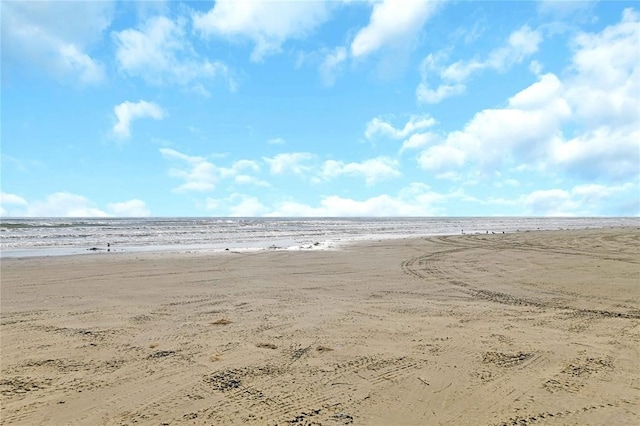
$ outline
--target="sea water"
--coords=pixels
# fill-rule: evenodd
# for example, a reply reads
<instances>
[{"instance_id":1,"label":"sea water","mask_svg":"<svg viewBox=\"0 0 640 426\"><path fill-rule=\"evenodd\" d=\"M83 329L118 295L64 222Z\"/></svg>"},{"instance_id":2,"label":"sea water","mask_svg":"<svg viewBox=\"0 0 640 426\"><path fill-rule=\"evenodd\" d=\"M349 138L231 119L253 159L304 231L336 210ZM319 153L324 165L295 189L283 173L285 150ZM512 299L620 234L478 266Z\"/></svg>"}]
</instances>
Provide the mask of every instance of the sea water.
<instances>
[{"instance_id":1,"label":"sea water","mask_svg":"<svg viewBox=\"0 0 640 426\"><path fill-rule=\"evenodd\" d=\"M500 217L467 218L461 217L439 218L72 218L0 218L0 258L42 256L106 252L169 251L263 250L268 249L308 250L333 248L355 241L426 236L485 233L508 233L535 230L551 230L597 228L628 226L640 226L640 218L546 218Z\"/></svg>"}]
</instances>

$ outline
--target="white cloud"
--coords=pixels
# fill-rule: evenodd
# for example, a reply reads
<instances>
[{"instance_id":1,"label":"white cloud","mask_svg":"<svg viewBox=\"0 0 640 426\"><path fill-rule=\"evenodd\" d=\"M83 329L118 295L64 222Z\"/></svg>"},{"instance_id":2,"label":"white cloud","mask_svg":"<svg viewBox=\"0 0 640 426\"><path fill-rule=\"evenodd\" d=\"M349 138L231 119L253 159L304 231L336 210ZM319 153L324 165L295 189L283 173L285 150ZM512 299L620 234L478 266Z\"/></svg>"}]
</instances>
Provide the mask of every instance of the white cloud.
<instances>
[{"instance_id":1,"label":"white cloud","mask_svg":"<svg viewBox=\"0 0 640 426\"><path fill-rule=\"evenodd\" d=\"M415 46L420 32L426 23L435 13L443 3L439 1L419 0L384 0L376 2L369 2L372 6L369 22L365 27L360 28L349 44L337 46L332 49L323 48L310 54L298 54L298 66L309 58L315 59L320 56L318 71L324 86L332 86L335 82L337 76L343 69L349 59L361 60L379 51L386 51L390 55L384 58L379 64L378 70L381 75L393 74L398 66L398 59L403 57ZM404 63L404 58L399 61Z\"/></svg>"},{"instance_id":2,"label":"white cloud","mask_svg":"<svg viewBox=\"0 0 640 426\"><path fill-rule=\"evenodd\" d=\"M129 138L131 135L131 125L133 120L144 118L152 118L156 120L161 120L167 115L161 107L154 103L141 100L135 103L127 101L120 104L114 107L114 114L116 115L117 121L113 128L113 133L120 138Z\"/></svg>"},{"instance_id":3,"label":"white cloud","mask_svg":"<svg viewBox=\"0 0 640 426\"><path fill-rule=\"evenodd\" d=\"M259 164L255 161L251 160L240 160L232 164L232 170L237 173L243 170L250 170L254 172L259 172L260 168Z\"/></svg>"},{"instance_id":4,"label":"white cloud","mask_svg":"<svg viewBox=\"0 0 640 426\"><path fill-rule=\"evenodd\" d=\"M551 162L572 173L586 179L596 179L604 177L618 181L635 177L640 175L640 126L626 126L618 128L611 128L606 125L595 130L583 133L567 141L559 140L551 147L550 158Z\"/></svg>"},{"instance_id":5,"label":"white cloud","mask_svg":"<svg viewBox=\"0 0 640 426\"><path fill-rule=\"evenodd\" d=\"M503 71L515 64L520 63L526 58L537 52L539 44L543 41L540 32L531 29L526 25L510 34L506 45L491 51L485 60L481 61L474 59L467 61L458 61L441 70L440 76L444 81L459 82L463 82L467 80L471 74L484 69L491 69L499 71Z\"/></svg>"},{"instance_id":6,"label":"white cloud","mask_svg":"<svg viewBox=\"0 0 640 426\"><path fill-rule=\"evenodd\" d=\"M282 153L270 158L264 156L263 159L269 166L271 175L278 175L289 173L303 175L313 182L318 182L325 181L342 176L346 176L363 177L368 185L387 179L400 176L397 161L386 157L380 157L359 162L352 162L348 163L336 160L326 160L322 164L318 164L316 156L312 154L303 152L298 152L294 153Z\"/></svg>"},{"instance_id":7,"label":"white cloud","mask_svg":"<svg viewBox=\"0 0 640 426\"><path fill-rule=\"evenodd\" d=\"M489 52L485 59L473 59L465 61L458 61L446 66L442 64L447 55L443 52L427 55L421 65L421 72L422 78L416 90L416 97L419 102L433 104L438 103L447 98L461 94L466 91L466 82L472 74L486 69L490 69L501 72L505 71L514 65L522 62L536 52L542 40L542 34L526 25L511 33L505 45ZM437 75L440 83L435 87L429 83L433 75Z\"/></svg>"},{"instance_id":8,"label":"white cloud","mask_svg":"<svg viewBox=\"0 0 640 426\"><path fill-rule=\"evenodd\" d=\"M570 192L562 189L551 189L549 190L538 190L531 193L524 197L523 202L523 207L533 215L540 216L572 216L576 214L578 210L579 204L572 200Z\"/></svg>"},{"instance_id":9,"label":"white cloud","mask_svg":"<svg viewBox=\"0 0 640 426\"><path fill-rule=\"evenodd\" d=\"M279 137L275 137L268 140L267 143L271 145L284 145L286 142L283 138Z\"/></svg>"},{"instance_id":10,"label":"white cloud","mask_svg":"<svg viewBox=\"0 0 640 426\"><path fill-rule=\"evenodd\" d=\"M30 68L38 68L58 78L86 84L93 84L105 80L104 66L87 53L93 44L100 40L105 29L110 25L113 14L114 2L109 1L99 2L74 2L52 1L24 2L3 1L0 5L2 53L3 68L22 70L27 63Z\"/></svg>"},{"instance_id":11,"label":"white cloud","mask_svg":"<svg viewBox=\"0 0 640 426\"><path fill-rule=\"evenodd\" d=\"M247 175L243 174L238 174L233 178L235 183L242 185L251 185L263 187L268 187L272 186L269 183L254 176Z\"/></svg>"},{"instance_id":12,"label":"white cloud","mask_svg":"<svg viewBox=\"0 0 640 426\"><path fill-rule=\"evenodd\" d=\"M638 116L628 111L640 111L640 106L637 98L639 67L636 62L621 59L606 66L602 75L592 69L600 70L596 63L586 72L579 68L563 82L554 74L540 75L538 81L511 97L506 108L481 111L460 131L450 133L443 145L433 146L420 154L419 162L425 169L442 173L471 164L479 165L484 172L489 172L501 165L515 162L536 163L551 169L559 167L563 170L591 179L602 177L621 179L636 175L639 168L638 153L639 147ZM613 45L638 48L636 33L626 31L630 28L624 22L621 28L613 27L604 31L604 35L616 35ZM608 51L605 46L611 37L590 37L601 42L577 49L576 57L582 58ZM563 136L562 126L573 119L583 130L567 141ZM613 46L611 51L633 55L630 49L617 49ZM593 95L598 97L592 108L585 112ZM612 111L619 111L615 118L611 117Z\"/></svg>"},{"instance_id":13,"label":"white cloud","mask_svg":"<svg viewBox=\"0 0 640 426\"><path fill-rule=\"evenodd\" d=\"M532 84L509 99L508 103L510 107L526 110L530 110L542 108L552 103L562 93L563 85L556 75L552 74L539 75L539 81Z\"/></svg>"},{"instance_id":14,"label":"white cloud","mask_svg":"<svg viewBox=\"0 0 640 426\"><path fill-rule=\"evenodd\" d=\"M323 82L326 86L332 86L335 82L336 74L341 68L344 63L347 59L347 51L345 47L340 46L327 53L319 68L320 75Z\"/></svg>"},{"instance_id":15,"label":"white cloud","mask_svg":"<svg viewBox=\"0 0 640 426\"><path fill-rule=\"evenodd\" d=\"M343 161L329 160L324 162L321 174L323 179L331 179L342 175L353 176L363 176L367 185L371 185L382 180L402 176L398 169L398 164L395 160L385 157L380 157L359 162L344 163Z\"/></svg>"},{"instance_id":16,"label":"white cloud","mask_svg":"<svg viewBox=\"0 0 640 426\"><path fill-rule=\"evenodd\" d=\"M217 168L218 174L221 178L228 178L233 179L234 182L241 185L252 185L264 187L269 187L270 184L254 176L245 173L260 173L260 166L256 161L250 160L239 160L232 164L231 167L221 167Z\"/></svg>"},{"instance_id":17,"label":"white cloud","mask_svg":"<svg viewBox=\"0 0 640 426\"><path fill-rule=\"evenodd\" d=\"M57 192L46 197L45 201L36 201L29 203L24 214L27 217L107 217L109 214L95 206L95 203L84 197L79 195L65 192Z\"/></svg>"},{"instance_id":18,"label":"white cloud","mask_svg":"<svg viewBox=\"0 0 640 426\"><path fill-rule=\"evenodd\" d=\"M574 76L571 80L567 96L575 106L577 115L580 119L594 127L604 125L612 125L637 124L640 110L640 40L640 14L630 9L625 9L620 23L608 27L599 33L581 33L574 40L575 53L572 59Z\"/></svg>"},{"instance_id":19,"label":"white cloud","mask_svg":"<svg viewBox=\"0 0 640 426\"><path fill-rule=\"evenodd\" d=\"M517 208L518 214L541 216L601 216L623 211L635 216L640 214L640 200L636 197L639 189L638 183L628 183L610 186L595 184L577 185L568 190L558 189L538 190L511 198L478 197L470 196L460 189L452 189L444 193L436 192L424 183L413 183L399 191L396 195L382 194L361 200L332 195L323 197L316 206L289 200L276 204L274 208L266 207L257 200L251 200L260 206L260 215L275 217L340 217L429 216L439 216L467 210L461 210L470 205L499 208ZM517 182L506 182L511 186L518 187ZM228 202L217 205L234 205ZM628 202L635 195L635 202Z\"/></svg>"},{"instance_id":20,"label":"white cloud","mask_svg":"<svg viewBox=\"0 0 640 426\"><path fill-rule=\"evenodd\" d=\"M151 215L150 210L146 206L144 201L137 199L133 199L128 201L122 202L111 203L107 204L107 209L113 216L120 217L147 217Z\"/></svg>"},{"instance_id":21,"label":"white cloud","mask_svg":"<svg viewBox=\"0 0 640 426\"><path fill-rule=\"evenodd\" d=\"M638 192L639 188L637 184L627 183L626 184L609 186L598 184L587 184L577 185L569 190L559 189L537 190L521 197L520 202L526 214L545 216L596 216L610 214L611 211L621 211L620 208L625 208L628 200L636 194L635 211L630 213L638 216Z\"/></svg>"},{"instance_id":22,"label":"white cloud","mask_svg":"<svg viewBox=\"0 0 640 426\"><path fill-rule=\"evenodd\" d=\"M436 142L439 140L439 136L431 132L426 132L422 133L416 133L412 135L406 140L403 143L401 147L400 152L401 153L409 149L417 149Z\"/></svg>"},{"instance_id":23,"label":"white cloud","mask_svg":"<svg viewBox=\"0 0 640 426\"><path fill-rule=\"evenodd\" d=\"M0 192L0 217L7 216L23 216L24 214L19 213L18 210L22 211L24 207L28 204L26 200L18 195L2 192Z\"/></svg>"},{"instance_id":24,"label":"white cloud","mask_svg":"<svg viewBox=\"0 0 640 426\"><path fill-rule=\"evenodd\" d=\"M187 170L175 167L169 170L169 175L176 178L183 180L183 184L173 190L177 192L188 192L192 191L199 192L204 192L214 190L218 179L218 174L215 165L207 160L203 157L195 156L190 156L168 148L161 148L160 151L163 156L168 159L175 159L187 164Z\"/></svg>"},{"instance_id":25,"label":"white cloud","mask_svg":"<svg viewBox=\"0 0 640 426\"><path fill-rule=\"evenodd\" d=\"M373 53L384 47L392 47L397 48L412 42L425 23L435 12L441 3L435 1L403 0L384 0L374 4L369 23L357 33L351 44L350 49L352 56L356 58L364 57Z\"/></svg>"},{"instance_id":26,"label":"white cloud","mask_svg":"<svg viewBox=\"0 0 640 426\"><path fill-rule=\"evenodd\" d=\"M17 195L3 192L0 192L0 205L26 205L27 201L23 198Z\"/></svg>"},{"instance_id":27,"label":"white cloud","mask_svg":"<svg viewBox=\"0 0 640 426\"><path fill-rule=\"evenodd\" d=\"M232 217L258 217L262 216L268 212L268 209L255 197L237 193L233 193L227 197L218 199L214 198L207 198L205 204L205 209L213 214L217 216Z\"/></svg>"},{"instance_id":28,"label":"white cloud","mask_svg":"<svg viewBox=\"0 0 640 426\"><path fill-rule=\"evenodd\" d=\"M542 36L540 32L536 30L532 30L527 24L510 34L507 45L491 52L484 66L501 72L517 63L521 63L526 58L537 52L539 46L542 41Z\"/></svg>"},{"instance_id":29,"label":"white cloud","mask_svg":"<svg viewBox=\"0 0 640 426\"><path fill-rule=\"evenodd\" d=\"M541 0L538 4L538 9L540 13L547 15L551 15L558 18L564 18L571 15L585 11L587 11L594 7L597 1L589 0L575 0L569 1L547 0Z\"/></svg>"},{"instance_id":30,"label":"white cloud","mask_svg":"<svg viewBox=\"0 0 640 426\"><path fill-rule=\"evenodd\" d=\"M232 206L229 210L229 216L234 217L249 217L262 216L266 211L265 205L262 205L258 199L254 197L244 197L240 202Z\"/></svg>"},{"instance_id":31,"label":"white cloud","mask_svg":"<svg viewBox=\"0 0 640 426\"><path fill-rule=\"evenodd\" d=\"M312 153L298 152L294 153L282 153L272 157L263 157L263 160L269 165L271 174L277 175L289 172L297 174L301 174L308 173L311 169L310 165L304 164L315 157Z\"/></svg>"},{"instance_id":32,"label":"white cloud","mask_svg":"<svg viewBox=\"0 0 640 426\"><path fill-rule=\"evenodd\" d=\"M554 75L541 76L538 82L518 93L510 99L507 108L497 109L489 109L478 112L465 126L463 130L449 133L442 144L432 146L420 154L419 163L423 168L442 174L469 164L477 165L481 172L488 175L502 166L521 161L533 164L544 160L548 154L549 147L560 139L559 128L571 115L571 109L562 97L562 85Z\"/></svg>"},{"instance_id":33,"label":"white cloud","mask_svg":"<svg viewBox=\"0 0 640 426\"><path fill-rule=\"evenodd\" d=\"M618 181L637 177L640 173L640 107L640 14L630 9L625 9L620 23L608 27L599 33L582 33L576 37L574 45L575 52L572 61L572 74L567 78L565 96L574 111L574 119L582 128L571 139L555 141L552 151L552 162L572 173L588 179L606 178Z\"/></svg>"},{"instance_id":34,"label":"white cloud","mask_svg":"<svg viewBox=\"0 0 640 426\"><path fill-rule=\"evenodd\" d=\"M263 216L268 210L256 197L239 194L233 194L223 199L207 199L206 206L207 210L213 211L218 215L228 217L256 217Z\"/></svg>"},{"instance_id":35,"label":"white cloud","mask_svg":"<svg viewBox=\"0 0 640 426\"><path fill-rule=\"evenodd\" d=\"M430 104L436 104L447 98L465 93L466 86L461 84L450 85L446 84L441 84L435 89L430 88L425 80L418 84L416 91L416 96L419 101Z\"/></svg>"},{"instance_id":36,"label":"white cloud","mask_svg":"<svg viewBox=\"0 0 640 426\"><path fill-rule=\"evenodd\" d=\"M476 60L465 61L460 61L456 62L440 70L440 78L446 81L459 82L463 82L469 78L472 73L487 68L490 62L480 62Z\"/></svg>"},{"instance_id":37,"label":"white cloud","mask_svg":"<svg viewBox=\"0 0 640 426\"><path fill-rule=\"evenodd\" d=\"M455 144L444 144L430 147L419 155L418 160L419 165L426 170L433 171L442 176L453 169L458 169L462 167L467 160L467 154L464 149L454 145ZM448 175L452 177L456 175Z\"/></svg>"},{"instance_id":38,"label":"white cloud","mask_svg":"<svg viewBox=\"0 0 640 426\"><path fill-rule=\"evenodd\" d=\"M38 200L30 202L23 198L13 194L0 193L0 210L2 216L25 217L108 217L112 216L125 217L138 217L149 216L150 212L143 201L136 199L123 202L108 203L106 211L99 208L94 202L83 196L67 192L57 192L49 195L43 200Z\"/></svg>"},{"instance_id":39,"label":"white cloud","mask_svg":"<svg viewBox=\"0 0 640 426\"><path fill-rule=\"evenodd\" d=\"M57 65L63 73L74 73L78 74L80 81L85 84L100 82L105 78L103 66L81 51L74 44L67 44L59 47L59 61Z\"/></svg>"},{"instance_id":40,"label":"white cloud","mask_svg":"<svg viewBox=\"0 0 640 426\"><path fill-rule=\"evenodd\" d=\"M437 121L428 115L412 115L402 129L396 128L390 123L379 117L373 119L366 124L365 136L367 139L371 139L377 136L389 137L395 139L400 139L405 138L414 132L426 129L433 126Z\"/></svg>"},{"instance_id":41,"label":"white cloud","mask_svg":"<svg viewBox=\"0 0 640 426\"><path fill-rule=\"evenodd\" d=\"M158 16L149 19L138 29L128 29L112 34L117 45L116 58L119 70L127 75L140 77L152 84L175 84L189 87L193 91L206 96L210 95L204 84L219 78L227 79L231 91L235 90L236 83L230 76L230 72L227 66L219 61L212 61L199 57L188 40L185 27L186 19L179 18L175 21L163 16Z\"/></svg>"},{"instance_id":42,"label":"white cloud","mask_svg":"<svg viewBox=\"0 0 640 426\"><path fill-rule=\"evenodd\" d=\"M269 184L247 173L258 173L261 169L257 162L250 160L240 160L235 162L229 167L221 167L216 165L203 157L197 156L190 156L168 148L161 148L160 152L162 156L170 160L176 160L182 165L179 167L172 167L169 171L169 175L185 182L173 190L176 192L206 192L213 191L219 182L225 179L232 180L236 183L244 185L249 184L259 186L269 186Z\"/></svg>"},{"instance_id":43,"label":"white cloud","mask_svg":"<svg viewBox=\"0 0 640 426\"><path fill-rule=\"evenodd\" d=\"M567 215L638 214L638 181L640 173L640 101L637 96L640 90L640 15L626 9L620 23L612 25L597 33L578 34L572 42L573 53L571 66L560 76L550 73L539 75L537 81L509 98L505 108L480 110L461 130L450 132L440 142L436 141L418 155L419 164L437 176L458 179L466 174L468 178L480 175L498 177L505 171L540 173L548 178L562 179L566 175L587 183L575 185L572 189L558 188L534 191L521 197L514 205L514 200L502 200L520 208L523 213L538 215Z\"/></svg>"},{"instance_id":44,"label":"white cloud","mask_svg":"<svg viewBox=\"0 0 640 426\"><path fill-rule=\"evenodd\" d=\"M458 194L444 195L431 191L427 185L415 183L403 189L395 196L383 194L362 200L358 200L332 195L323 198L317 207L312 206L292 201L281 202L273 211L269 212L266 216L281 217L374 217L397 216L431 216L443 214L442 204L451 197L457 197Z\"/></svg>"},{"instance_id":45,"label":"white cloud","mask_svg":"<svg viewBox=\"0 0 640 426\"><path fill-rule=\"evenodd\" d=\"M268 55L280 52L282 44L289 38L302 39L329 18L329 5L325 2L279 2L247 0L217 0L210 11L206 13L194 13L193 18L193 24L195 29L205 36L217 35L228 39L233 42L238 39L247 39L253 42L255 46L251 54L251 60L258 62Z\"/></svg>"}]
</instances>

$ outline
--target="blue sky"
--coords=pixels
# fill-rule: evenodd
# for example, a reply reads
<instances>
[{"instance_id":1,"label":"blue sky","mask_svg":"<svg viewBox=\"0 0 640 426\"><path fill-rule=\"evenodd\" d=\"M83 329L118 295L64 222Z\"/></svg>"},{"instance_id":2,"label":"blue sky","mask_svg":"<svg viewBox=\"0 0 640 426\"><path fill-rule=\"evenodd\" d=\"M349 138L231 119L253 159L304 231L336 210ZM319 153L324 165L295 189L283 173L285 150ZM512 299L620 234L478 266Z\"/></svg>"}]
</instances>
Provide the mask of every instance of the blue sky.
<instances>
[{"instance_id":1,"label":"blue sky","mask_svg":"<svg viewBox=\"0 0 640 426\"><path fill-rule=\"evenodd\" d=\"M638 216L640 211L640 9L635 2L482 2L385 0L381 1L168 1L139 2L7 1L1 3L2 59L0 216L19 216Z\"/></svg>"}]
</instances>

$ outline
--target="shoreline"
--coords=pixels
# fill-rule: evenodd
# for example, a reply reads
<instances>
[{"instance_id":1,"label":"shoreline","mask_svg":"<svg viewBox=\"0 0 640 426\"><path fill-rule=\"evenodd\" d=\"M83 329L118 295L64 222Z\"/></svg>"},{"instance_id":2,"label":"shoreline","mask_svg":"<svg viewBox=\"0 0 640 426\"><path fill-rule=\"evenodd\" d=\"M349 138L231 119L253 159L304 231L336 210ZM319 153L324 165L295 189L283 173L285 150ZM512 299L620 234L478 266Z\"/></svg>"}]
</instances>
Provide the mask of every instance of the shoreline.
<instances>
[{"instance_id":1,"label":"shoreline","mask_svg":"<svg viewBox=\"0 0 640 426\"><path fill-rule=\"evenodd\" d=\"M423 237L360 242L332 250L268 250L253 252L188 253L148 252L9 259L2 260L0 416L4 424L273 424L313 422L323 424L523 424L637 424L640 414L640 288L640 229L633 227Z\"/></svg>"},{"instance_id":2,"label":"shoreline","mask_svg":"<svg viewBox=\"0 0 640 426\"><path fill-rule=\"evenodd\" d=\"M537 232L554 232L609 229L640 229L639 225L633 225L551 229L528 229L512 231L476 231L456 233L447 233L412 235L408 234L384 235L333 238L325 240L319 238L311 242L302 242L291 239L282 240L272 239L247 242L234 242L203 244L147 245L142 246L130 245L103 247L71 247L61 246L18 248L5 248L0 251L0 260L66 256L78 256L108 254L170 253L180 254L189 253L215 254L227 251L254 252L277 250L297 251L316 250L332 250L351 245L367 244L380 240L399 240L415 238L435 238L443 236L455 236L492 235Z\"/></svg>"}]
</instances>

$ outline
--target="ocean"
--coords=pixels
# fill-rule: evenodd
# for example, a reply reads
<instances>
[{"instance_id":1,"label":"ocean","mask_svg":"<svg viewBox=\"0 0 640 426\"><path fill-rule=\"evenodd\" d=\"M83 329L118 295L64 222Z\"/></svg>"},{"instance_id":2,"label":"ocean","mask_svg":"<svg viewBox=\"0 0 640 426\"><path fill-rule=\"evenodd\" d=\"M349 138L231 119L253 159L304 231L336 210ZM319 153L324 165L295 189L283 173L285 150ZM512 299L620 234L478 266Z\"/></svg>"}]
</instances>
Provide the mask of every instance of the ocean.
<instances>
[{"instance_id":1,"label":"ocean","mask_svg":"<svg viewBox=\"0 0 640 426\"><path fill-rule=\"evenodd\" d=\"M0 219L0 254L1 258L85 254L104 252L175 251L265 250L270 249L303 250L331 249L355 241L426 236L483 233L506 233L536 230L551 230L597 228L628 226L640 226L640 218L537 218L515 217L439 217L435 218L4 218Z\"/></svg>"}]
</instances>

